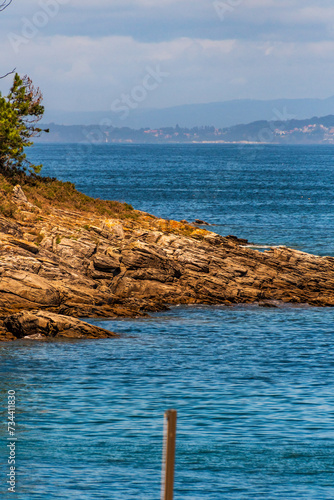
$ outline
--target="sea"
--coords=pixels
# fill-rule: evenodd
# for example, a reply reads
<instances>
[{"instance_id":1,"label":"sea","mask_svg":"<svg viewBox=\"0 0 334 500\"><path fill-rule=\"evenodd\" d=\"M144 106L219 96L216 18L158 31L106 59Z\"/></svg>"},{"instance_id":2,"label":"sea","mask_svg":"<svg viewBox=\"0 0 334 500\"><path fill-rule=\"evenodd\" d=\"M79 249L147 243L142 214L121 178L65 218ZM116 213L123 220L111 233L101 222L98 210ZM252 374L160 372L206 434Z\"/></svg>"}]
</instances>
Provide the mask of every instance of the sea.
<instances>
[{"instance_id":1,"label":"sea","mask_svg":"<svg viewBox=\"0 0 334 500\"><path fill-rule=\"evenodd\" d=\"M334 309L292 305L264 308L256 304L243 306L177 306L142 319L88 320L94 324L121 333L119 338L99 340L20 341L0 344L0 381L2 416L0 497L4 499L35 500L71 499L76 500L158 500L161 494L164 412L169 409L177 409L177 425L174 494L174 500L325 500L334 498ZM197 218L212 224L208 229L220 234L245 238L260 251L269 246L283 245L314 254L334 256L334 146L296 146L197 144L139 145L84 144L36 144L28 153L30 161L44 164L42 174L75 183L77 189L91 196L128 202L136 208L167 219L192 221ZM10 442L7 408L8 391L15 391L15 494L8 491Z\"/></svg>"}]
</instances>

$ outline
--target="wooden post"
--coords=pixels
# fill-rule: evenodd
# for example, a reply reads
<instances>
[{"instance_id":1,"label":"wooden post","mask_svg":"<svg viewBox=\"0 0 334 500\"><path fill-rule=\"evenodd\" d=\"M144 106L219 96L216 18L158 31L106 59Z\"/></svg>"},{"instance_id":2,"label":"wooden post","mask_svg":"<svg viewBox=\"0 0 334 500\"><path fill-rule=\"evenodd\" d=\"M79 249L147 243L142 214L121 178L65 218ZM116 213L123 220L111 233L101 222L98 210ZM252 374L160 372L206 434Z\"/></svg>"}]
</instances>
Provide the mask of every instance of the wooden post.
<instances>
[{"instance_id":1,"label":"wooden post","mask_svg":"<svg viewBox=\"0 0 334 500\"><path fill-rule=\"evenodd\" d=\"M174 480L175 451L176 430L177 414L176 410L171 409L166 411L164 415L164 443L163 458L162 483L161 500L173 500Z\"/></svg>"}]
</instances>

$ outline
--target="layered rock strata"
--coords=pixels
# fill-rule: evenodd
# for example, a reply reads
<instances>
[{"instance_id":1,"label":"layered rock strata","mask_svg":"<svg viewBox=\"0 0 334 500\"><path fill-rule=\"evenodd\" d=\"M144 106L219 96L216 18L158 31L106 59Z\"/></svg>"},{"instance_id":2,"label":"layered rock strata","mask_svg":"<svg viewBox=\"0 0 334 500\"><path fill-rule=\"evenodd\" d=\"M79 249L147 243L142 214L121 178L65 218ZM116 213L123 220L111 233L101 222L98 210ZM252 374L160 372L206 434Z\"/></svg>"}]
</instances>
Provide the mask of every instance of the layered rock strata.
<instances>
[{"instance_id":1,"label":"layered rock strata","mask_svg":"<svg viewBox=\"0 0 334 500\"><path fill-rule=\"evenodd\" d=\"M66 338L70 339L77 338L106 338L118 336L116 334L104 329L95 326L77 319L44 311L38 310L36 311L24 311L6 317L3 322L6 329L12 334L14 338L40 340L48 338Z\"/></svg>"},{"instance_id":2,"label":"layered rock strata","mask_svg":"<svg viewBox=\"0 0 334 500\"><path fill-rule=\"evenodd\" d=\"M91 214L54 209L47 214L24 199L24 193L17 189L20 195L16 200L20 211L20 221L0 216L0 317L2 321L0 328L0 339L14 338L6 317L22 311L40 310L73 317L101 317L140 316L152 311L162 310L171 304L233 304L275 300L323 306L334 306L334 258L315 256L287 248L275 248L262 252L244 247L237 238L220 236L214 233L174 221L165 221L137 211L138 218L124 220L101 218Z\"/></svg>"}]
</instances>

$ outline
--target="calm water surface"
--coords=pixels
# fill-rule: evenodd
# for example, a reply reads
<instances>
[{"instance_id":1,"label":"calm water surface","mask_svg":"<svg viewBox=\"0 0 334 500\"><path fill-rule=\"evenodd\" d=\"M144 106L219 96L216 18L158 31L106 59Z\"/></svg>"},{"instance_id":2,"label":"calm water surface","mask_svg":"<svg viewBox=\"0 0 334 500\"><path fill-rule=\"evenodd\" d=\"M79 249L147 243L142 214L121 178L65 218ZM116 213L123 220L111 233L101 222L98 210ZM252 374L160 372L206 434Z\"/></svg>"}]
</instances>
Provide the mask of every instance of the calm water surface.
<instances>
[{"instance_id":1,"label":"calm water surface","mask_svg":"<svg viewBox=\"0 0 334 500\"><path fill-rule=\"evenodd\" d=\"M90 321L122 334L118 339L93 341L21 342L0 344L0 375L2 399L5 408L7 390L15 389L17 393L17 455L18 477L16 498L21 500L76 499L152 500L160 497L163 411L170 407L178 408L178 423L175 492L175 500L234 499L306 499L334 499L334 308L295 307L261 308L255 305L244 307L177 307L165 313L138 320ZM88 146L85 156L79 152L87 146L36 146L32 154L46 165L45 173L74 181L81 190L102 198L118 198L144 210L175 219L199 217L219 225L213 228L223 234L233 233L263 244L287 244L316 253L334 255L332 148L250 148L207 146ZM2 425L1 498L14 498L6 492L6 427Z\"/></svg>"}]
</instances>

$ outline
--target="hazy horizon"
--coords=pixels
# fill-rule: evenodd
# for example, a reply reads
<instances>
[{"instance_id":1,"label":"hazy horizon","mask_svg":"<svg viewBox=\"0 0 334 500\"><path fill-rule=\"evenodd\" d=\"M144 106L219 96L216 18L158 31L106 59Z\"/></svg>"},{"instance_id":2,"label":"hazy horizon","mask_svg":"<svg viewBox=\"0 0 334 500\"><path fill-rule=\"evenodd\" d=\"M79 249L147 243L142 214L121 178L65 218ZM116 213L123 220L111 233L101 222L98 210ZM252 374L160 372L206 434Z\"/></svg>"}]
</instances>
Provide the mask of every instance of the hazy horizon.
<instances>
[{"instance_id":1,"label":"hazy horizon","mask_svg":"<svg viewBox=\"0 0 334 500\"><path fill-rule=\"evenodd\" d=\"M334 64L334 10L329 0L316 4L308 0L281 1L267 0L230 0L218 1L162 0L158 3L151 0L98 0L93 4L85 0L15 0L0 16L2 24L0 64L3 74L15 67L20 74L27 73L42 90L47 111L79 112L99 110L129 116L137 110L246 99L259 100L310 98L325 99L334 94L332 87ZM0 91L6 92L10 84L10 77L0 82Z\"/></svg>"},{"instance_id":2,"label":"hazy horizon","mask_svg":"<svg viewBox=\"0 0 334 500\"><path fill-rule=\"evenodd\" d=\"M43 119L43 123L53 123L61 125L94 125L139 128L149 128L172 127L178 125L182 127L213 126L220 128L249 123L257 120L278 121L284 121L295 118L300 119L325 116L334 113L334 96L323 99L288 99L266 100L255 100L245 99L217 102L181 105L163 108L141 108L135 109L130 113L119 114L110 110L82 111L64 111L47 109Z\"/></svg>"}]
</instances>

